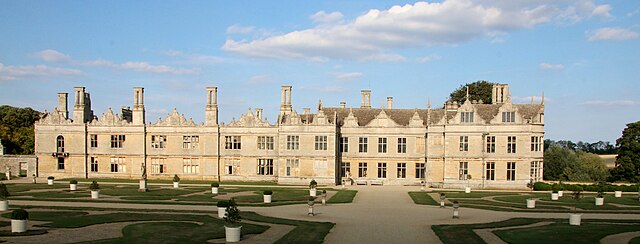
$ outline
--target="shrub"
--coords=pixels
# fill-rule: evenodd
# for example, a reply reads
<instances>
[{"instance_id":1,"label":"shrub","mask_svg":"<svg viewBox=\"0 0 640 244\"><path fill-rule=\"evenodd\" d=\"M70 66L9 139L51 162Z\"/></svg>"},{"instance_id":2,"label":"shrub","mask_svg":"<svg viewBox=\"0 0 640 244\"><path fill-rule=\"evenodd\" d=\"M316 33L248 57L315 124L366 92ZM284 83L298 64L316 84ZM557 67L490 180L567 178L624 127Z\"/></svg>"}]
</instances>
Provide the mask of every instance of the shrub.
<instances>
[{"instance_id":1,"label":"shrub","mask_svg":"<svg viewBox=\"0 0 640 244\"><path fill-rule=\"evenodd\" d=\"M317 182L315 180L311 180L309 186L309 188L314 189L317 187Z\"/></svg>"},{"instance_id":2,"label":"shrub","mask_svg":"<svg viewBox=\"0 0 640 244\"><path fill-rule=\"evenodd\" d=\"M176 173L175 175L174 173L173 182L179 182L180 181L180 177L179 176L178 177Z\"/></svg>"},{"instance_id":3,"label":"shrub","mask_svg":"<svg viewBox=\"0 0 640 244\"><path fill-rule=\"evenodd\" d=\"M272 195L273 193L274 192L270 190L266 190L262 193L265 195Z\"/></svg>"},{"instance_id":4,"label":"shrub","mask_svg":"<svg viewBox=\"0 0 640 244\"><path fill-rule=\"evenodd\" d=\"M224 218L224 219L230 227L236 227L240 224L238 224L242 219L240 215L240 211L238 210L237 205L234 200L233 198L229 200L229 206L226 207L226 213L227 213Z\"/></svg>"},{"instance_id":5,"label":"shrub","mask_svg":"<svg viewBox=\"0 0 640 244\"><path fill-rule=\"evenodd\" d=\"M215 182L213 183L211 183L211 187L217 187L215 188L219 187L219 183Z\"/></svg>"},{"instance_id":6,"label":"shrub","mask_svg":"<svg viewBox=\"0 0 640 244\"><path fill-rule=\"evenodd\" d=\"M551 185L548 184L543 182L536 182L535 184L534 182L533 189L536 191L547 191L551 190Z\"/></svg>"},{"instance_id":7,"label":"shrub","mask_svg":"<svg viewBox=\"0 0 640 244\"><path fill-rule=\"evenodd\" d=\"M53 180L56 179L52 176L48 176L47 179L49 180Z\"/></svg>"},{"instance_id":8,"label":"shrub","mask_svg":"<svg viewBox=\"0 0 640 244\"><path fill-rule=\"evenodd\" d=\"M553 184L552 187L552 192L555 193L559 193L557 192L561 190L561 187L557 184Z\"/></svg>"},{"instance_id":9,"label":"shrub","mask_svg":"<svg viewBox=\"0 0 640 244\"><path fill-rule=\"evenodd\" d=\"M99 184L98 185L97 181L94 181L90 184L89 188L90 190L95 191L100 189Z\"/></svg>"},{"instance_id":10,"label":"shrub","mask_svg":"<svg viewBox=\"0 0 640 244\"><path fill-rule=\"evenodd\" d=\"M309 196L308 201L311 201L309 202L315 201L315 197L311 196Z\"/></svg>"},{"instance_id":11,"label":"shrub","mask_svg":"<svg viewBox=\"0 0 640 244\"><path fill-rule=\"evenodd\" d=\"M17 209L13 211L11 215L11 219L16 220L27 220L29 216L28 212L26 210L22 209Z\"/></svg>"},{"instance_id":12,"label":"shrub","mask_svg":"<svg viewBox=\"0 0 640 244\"><path fill-rule=\"evenodd\" d=\"M76 184L79 182L76 180L70 180L70 184Z\"/></svg>"},{"instance_id":13,"label":"shrub","mask_svg":"<svg viewBox=\"0 0 640 244\"><path fill-rule=\"evenodd\" d=\"M6 200L7 197L10 196L10 192L9 194L7 187L4 183L0 183L0 199L5 200Z\"/></svg>"},{"instance_id":14,"label":"shrub","mask_svg":"<svg viewBox=\"0 0 640 244\"><path fill-rule=\"evenodd\" d=\"M221 207L225 208L229 206L229 201L225 200L222 200L217 202L217 207Z\"/></svg>"}]
</instances>

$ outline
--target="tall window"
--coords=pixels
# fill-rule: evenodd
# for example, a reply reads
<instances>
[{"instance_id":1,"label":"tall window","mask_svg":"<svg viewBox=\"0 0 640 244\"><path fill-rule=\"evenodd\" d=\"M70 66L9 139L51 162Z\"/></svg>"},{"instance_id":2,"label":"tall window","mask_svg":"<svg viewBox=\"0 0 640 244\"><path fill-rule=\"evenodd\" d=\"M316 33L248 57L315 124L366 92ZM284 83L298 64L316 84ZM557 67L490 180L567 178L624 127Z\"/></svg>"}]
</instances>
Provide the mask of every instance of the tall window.
<instances>
[{"instance_id":1,"label":"tall window","mask_svg":"<svg viewBox=\"0 0 640 244\"><path fill-rule=\"evenodd\" d=\"M126 168L125 159L122 157L114 157L110 158L110 172L116 173L119 172L124 173L126 172Z\"/></svg>"},{"instance_id":2,"label":"tall window","mask_svg":"<svg viewBox=\"0 0 640 244\"><path fill-rule=\"evenodd\" d=\"M98 172L98 161L95 157L91 157L90 160L90 171L93 172Z\"/></svg>"},{"instance_id":3,"label":"tall window","mask_svg":"<svg viewBox=\"0 0 640 244\"><path fill-rule=\"evenodd\" d=\"M186 174L198 174L199 172L199 166L198 159L192 158L183 158L183 173Z\"/></svg>"},{"instance_id":4,"label":"tall window","mask_svg":"<svg viewBox=\"0 0 640 244\"><path fill-rule=\"evenodd\" d=\"M125 140L125 135L111 135L111 148L122 148Z\"/></svg>"},{"instance_id":5,"label":"tall window","mask_svg":"<svg viewBox=\"0 0 640 244\"><path fill-rule=\"evenodd\" d=\"M542 151L543 147L542 142L543 142L542 137L534 136L532 136L531 139L531 151Z\"/></svg>"},{"instance_id":6,"label":"tall window","mask_svg":"<svg viewBox=\"0 0 640 244\"><path fill-rule=\"evenodd\" d=\"M199 145L199 136L195 136L195 135L193 136L183 136L183 149L197 149Z\"/></svg>"},{"instance_id":7,"label":"tall window","mask_svg":"<svg viewBox=\"0 0 640 244\"><path fill-rule=\"evenodd\" d=\"M225 174L230 175L238 175L240 172L240 159L234 158L226 158L225 161Z\"/></svg>"},{"instance_id":8,"label":"tall window","mask_svg":"<svg viewBox=\"0 0 640 244\"><path fill-rule=\"evenodd\" d=\"M406 163L397 163L397 178L406 178Z\"/></svg>"},{"instance_id":9,"label":"tall window","mask_svg":"<svg viewBox=\"0 0 640 244\"><path fill-rule=\"evenodd\" d=\"M299 136L295 136L289 135L287 137L287 150L298 150L299 148Z\"/></svg>"},{"instance_id":10,"label":"tall window","mask_svg":"<svg viewBox=\"0 0 640 244\"><path fill-rule=\"evenodd\" d=\"M151 146L152 148L161 149L166 147L166 142L167 140L166 135L152 135L151 138Z\"/></svg>"},{"instance_id":11,"label":"tall window","mask_svg":"<svg viewBox=\"0 0 640 244\"><path fill-rule=\"evenodd\" d=\"M358 177L367 177L367 163L365 162L360 162L358 166Z\"/></svg>"},{"instance_id":12,"label":"tall window","mask_svg":"<svg viewBox=\"0 0 640 244\"><path fill-rule=\"evenodd\" d=\"M387 151L387 138L378 138L378 153L386 153Z\"/></svg>"},{"instance_id":13,"label":"tall window","mask_svg":"<svg viewBox=\"0 0 640 244\"><path fill-rule=\"evenodd\" d=\"M348 172L350 176L350 162L341 162L341 177L346 177L347 175Z\"/></svg>"},{"instance_id":14,"label":"tall window","mask_svg":"<svg viewBox=\"0 0 640 244\"><path fill-rule=\"evenodd\" d=\"M425 163L416 163L415 166L415 178L422 179L426 178L425 177Z\"/></svg>"},{"instance_id":15,"label":"tall window","mask_svg":"<svg viewBox=\"0 0 640 244\"><path fill-rule=\"evenodd\" d=\"M315 136L315 150L327 150L327 136Z\"/></svg>"},{"instance_id":16,"label":"tall window","mask_svg":"<svg viewBox=\"0 0 640 244\"><path fill-rule=\"evenodd\" d=\"M474 121L474 112L461 112L460 121L462 123L473 123Z\"/></svg>"},{"instance_id":17,"label":"tall window","mask_svg":"<svg viewBox=\"0 0 640 244\"><path fill-rule=\"evenodd\" d=\"M57 169L59 170L63 170L65 169L65 165L64 161L65 161L64 157L58 157L57 160Z\"/></svg>"},{"instance_id":18,"label":"tall window","mask_svg":"<svg viewBox=\"0 0 640 244\"><path fill-rule=\"evenodd\" d=\"M239 136L225 136L225 149L228 149L237 150L241 149L241 137Z\"/></svg>"},{"instance_id":19,"label":"tall window","mask_svg":"<svg viewBox=\"0 0 640 244\"><path fill-rule=\"evenodd\" d=\"M98 135L96 134L91 134L90 137L90 147L93 148L97 148L98 146Z\"/></svg>"},{"instance_id":20,"label":"tall window","mask_svg":"<svg viewBox=\"0 0 640 244\"><path fill-rule=\"evenodd\" d=\"M258 141L257 146L259 150L274 150L274 137L272 136L258 136Z\"/></svg>"},{"instance_id":21,"label":"tall window","mask_svg":"<svg viewBox=\"0 0 640 244\"><path fill-rule=\"evenodd\" d=\"M508 136L507 145L507 153L516 153L516 137L514 136Z\"/></svg>"},{"instance_id":22,"label":"tall window","mask_svg":"<svg viewBox=\"0 0 640 244\"><path fill-rule=\"evenodd\" d=\"M387 163L378 163L378 178L386 178L387 176Z\"/></svg>"},{"instance_id":23,"label":"tall window","mask_svg":"<svg viewBox=\"0 0 640 244\"><path fill-rule=\"evenodd\" d=\"M496 143L496 137L494 136L487 136L486 139L486 152L489 153L495 153Z\"/></svg>"},{"instance_id":24,"label":"tall window","mask_svg":"<svg viewBox=\"0 0 640 244\"><path fill-rule=\"evenodd\" d=\"M368 138L366 137L359 137L359 152L362 153L366 153L368 150Z\"/></svg>"},{"instance_id":25,"label":"tall window","mask_svg":"<svg viewBox=\"0 0 640 244\"><path fill-rule=\"evenodd\" d=\"M56 140L57 145L57 149L56 152L61 153L65 152L64 151L64 137L60 135L59 135Z\"/></svg>"},{"instance_id":26,"label":"tall window","mask_svg":"<svg viewBox=\"0 0 640 244\"><path fill-rule=\"evenodd\" d=\"M339 142L340 148L340 152L341 152L345 153L349 151L349 142L348 137L340 137L340 144Z\"/></svg>"},{"instance_id":27,"label":"tall window","mask_svg":"<svg viewBox=\"0 0 640 244\"><path fill-rule=\"evenodd\" d=\"M397 148L397 152L400 153L406 153L407 151L407 138L398 138Z\"/></svg>"},{"instance_id":28,"label":"tall window","mask_svg":"<svg viewBox=\"0 0 640 244\"><path fill-rule=\"evenodd\" d=\"M468 162L460 162L459 165L459 180L467 180L468 178Z\"/></svg>"},{"instance_id":29,"label":"tall window","mask_svg":"<svg viewBox=\"0 0 640 244\"><path fill-rule=\"evenodd\" d=\"M502 122L505 123L514 123L515 121L515 112L502 112Z\"/></svg>"},{"instance_id":30,"label":"tall window","mask_svg":"<svg viewBox=\"0 0 640 244\"><path fill-rule=\"evenodd\" d=\"M514 162L507 162L507 181L515 181L516 175L516 163Z\"/></svg>"},{"instance_id":31,"label":"tall window","mask_svg":"<svg viewBox=\"0 0 640 244\"><path fill-rule=\"evenodd\" d=\"M286 176L298 176L299 168L299 159L286 159L286 165L285 172Z\"/></svg>"},{"instance_id":32,"label":"tall window","mask_svg":"<svg viewBox=\"0 0 640 244\"><path fill-rule=\"evenodd\" d=\"M537 182L542 180L542 173L541 175L542 169L542 162L540 161L532 161L530 164L530 178L533 182Z\"/></svg>"},{"instance_id":33,"label":"tall window","mask_svg":"<svg viewBox=\"0 0 640 244\"><path fill-rule=\"evenodd\" d=\"M459 150L462 151L468 151L469 147L469 141L468 136L460 136L459 139Z\"/></svg>"},{"instance_id":34,"label":"tall window","mask_svg":"<svg viewBox=\"0 0 640 244\"><path fill-rule=\"evenodd\" d=\"M495 162L487 162L486 165L486 180L495 180Z\"/></svg>"},{"instance_id":35,"label":"tall window","mask_svg":"<svg viewBox=\"0 0 640 244\"><path fill-rule=\"evenodd\" d=\"M273 159L258 159L257 172L258 175L273 175Z\"/></svg>"},{"instance_id":36,"label":"tall window","mask_svg":"<svg viewBox=\"0 0 640 244\"><path fill-rule=\"evenodd\" d=\"M151 161L151 173L154 174L161 174L166 173L166 168L165 159L163 158L152 158Z\"/></svg>"}]
</instances>

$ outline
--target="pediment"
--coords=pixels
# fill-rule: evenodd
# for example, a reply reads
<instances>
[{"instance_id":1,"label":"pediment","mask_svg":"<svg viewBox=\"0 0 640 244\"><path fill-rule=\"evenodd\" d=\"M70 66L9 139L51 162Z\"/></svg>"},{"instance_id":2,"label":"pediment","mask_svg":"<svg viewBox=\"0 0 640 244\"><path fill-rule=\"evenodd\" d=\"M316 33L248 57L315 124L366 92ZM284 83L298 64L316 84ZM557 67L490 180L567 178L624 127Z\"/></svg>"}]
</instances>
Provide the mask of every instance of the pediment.
<instances>
[{"instance_id":1,"label":"pediment","mask_svg":"<svg viewBox=\"0 0 640 244\"><path fill-rule=\"evenodd\" d=\"M424 127L424 120L419 117L418 111L415 111L412 117L409 121L409 126L412 127Z\"/></svg>"},{"instance_id":2,"label":"pediment","mask_svg":"<svg viewBox=\"0 0 640 244\"><path fill-rule=\"evenodd\" d=\"M90 122L91 125L114 126L122 126L129 125L129 122L125 120L119 115L114 113L111 108L108 108L106 112L103 113L99 119L95 119Z\"/></svg>"},{"instance_id":3,"label":"pediment","mask_svg":"<svg viewBox=\"0 0 640 244\"><path fill-rule=\"evenodd\" d=\"M317 114L314 117L312 124L315 125L325 125L330 124L328 118L323 111L324 110L319 110Z\"/></svg>"},{"instance_id":4,"label":"pediment","mask_svg":"<svg viewBox=\"0 0 640 244\"><path fill-rule=\"evenodd\" d=\"M35 123L42 125L66 125L74 123L71 119L65 118L65 116L60 112L56 109L55 109L51 112L45 112L45 114Z\"/></svg>"},{"instance_id":5,"label":"pediment","mask_svg":"<svg viewBox=\"0 0 640 244\"><path fill-rule=\"evenodd\" d=\"M348 116L346 117L345 118L343 122L343 127L357 127L359 126L357 117L355 117L351 108L350 108Z\"/></svg>"},{"instance_id":6,"label":"pediment","mask_svg":"<svg viewBox=\"0 0 640 244\"><path fill-rule=\"evenodd\" d=\"M264 121L260 120L260 118L249 109L246 113L240 116L240 118L236 121L235 119L230 122L227 126L240 127L266 127L270 126L270 125L266 119Z\"/></svg>"},{"instance_id":7,"label":"pediment","mask_svg":"<svg viewBox=\"0 0 640 244\"><path fill-rule=\"evenodd\" d=\"M174 110L170 113L168 115L165 119L159 118L157 122L152 125L157 126L196 126L196 124L191 118L188 120L185 118L183 114L178 113L176 108L174 108Z\"/></svg>"},{"instance_id":8,"label":"pediment","mask_svg":"<svg viewBox=\"0 0 640 244\"><path fill-rule=\"evenodd\" d=\"M379 114L366 125L366 127L401 127L401 126L389 117L384 110L381 110Z\"/></svg>"}]
</instances>

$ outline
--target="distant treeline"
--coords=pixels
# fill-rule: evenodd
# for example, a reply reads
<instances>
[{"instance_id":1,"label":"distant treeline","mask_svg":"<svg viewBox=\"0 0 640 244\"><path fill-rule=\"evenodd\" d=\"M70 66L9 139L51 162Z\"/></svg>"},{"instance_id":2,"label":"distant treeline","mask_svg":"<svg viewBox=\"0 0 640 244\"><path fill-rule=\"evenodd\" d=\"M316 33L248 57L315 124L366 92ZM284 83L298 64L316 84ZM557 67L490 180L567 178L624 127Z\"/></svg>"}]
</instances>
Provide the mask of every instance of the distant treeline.
<instances>
[{"instance_id":1,"label":"distant treeline","mask_svg":"<svg viewBox=\"0 0 640 244\"><path fill-rule=\"evenodd\" d=\"M595 154L602 155L613 154L617 154L618 148L614 145L607 141L600 141L592 143L579 141L577 143L567 140L563 140L555 141L548 139L544 140L545 152L549 147L551 145L556 145L563 148L569 149L575 151L582 151Z\"/></svg>"}]
</instances>

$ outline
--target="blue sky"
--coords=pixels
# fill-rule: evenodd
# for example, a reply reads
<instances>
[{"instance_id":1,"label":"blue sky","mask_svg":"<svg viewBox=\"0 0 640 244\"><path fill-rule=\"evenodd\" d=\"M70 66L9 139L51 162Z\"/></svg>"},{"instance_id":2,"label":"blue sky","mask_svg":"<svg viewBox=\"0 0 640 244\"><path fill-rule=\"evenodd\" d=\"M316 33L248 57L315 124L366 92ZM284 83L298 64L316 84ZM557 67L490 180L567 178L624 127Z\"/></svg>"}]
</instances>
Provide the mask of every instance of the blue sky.
<instances>
[{"instance_id":1,"label":"blue sky","mask_svg":"<svg viewBox=\"0 0 640 244\"><path fill-rule=\"evenodd\" d=\"M220 121L227 123L251 108L262 107L271 122L275 121L280 104L280 85L293 85L293 105L300 113L303 107L316 108L319 99L327 106L338 106L340 101L347 101L347 106L359 107L361 89L372 89L372 106L381 107L387 96L394 96L394 107L425 108L429 98L433 106L443 105L449 93L462 84L482 80L510 84L513 102L529 103L532 95L538 103L544 91L546 108L546 138L591 141L616 141L626 124L640 119L640 1L543 0L499 1L446 0L429 2L393 1L40 1L0 1L0 103L51 111L56 105L57 92L72 92L74 86L86 86L91 95L95 113L99 116L110 107L114 109L132 105L134 86L144 86L148 121L153 122L175 109L198 122L204 121L205 86L219 86Z\"/></svg>"}]
</instances>

